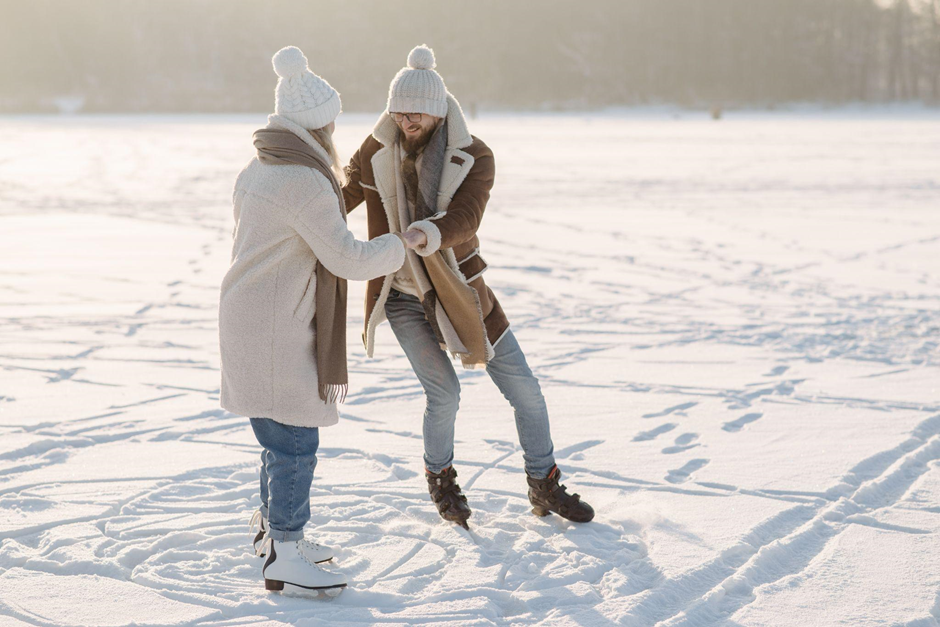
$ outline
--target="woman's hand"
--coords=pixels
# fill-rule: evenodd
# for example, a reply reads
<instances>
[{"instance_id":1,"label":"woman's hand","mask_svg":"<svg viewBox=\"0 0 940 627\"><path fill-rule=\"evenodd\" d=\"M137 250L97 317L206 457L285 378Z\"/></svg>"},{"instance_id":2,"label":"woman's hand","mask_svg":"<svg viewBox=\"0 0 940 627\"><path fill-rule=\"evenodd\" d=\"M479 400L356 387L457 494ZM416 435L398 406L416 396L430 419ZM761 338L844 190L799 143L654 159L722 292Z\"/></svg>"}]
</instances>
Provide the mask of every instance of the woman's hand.
<instances>
[{"instance_id":1,"label":"woman's hand","mask_svg":"<svg viewBox=\"0 0 940 627\"><path fill-rule=\"evenodd\" d=\"M401 235L406 247L410 249L414 249L423 246L427 245L427 236L421 231L416 229L412 229Z\"/></svg>"}]
</instances>

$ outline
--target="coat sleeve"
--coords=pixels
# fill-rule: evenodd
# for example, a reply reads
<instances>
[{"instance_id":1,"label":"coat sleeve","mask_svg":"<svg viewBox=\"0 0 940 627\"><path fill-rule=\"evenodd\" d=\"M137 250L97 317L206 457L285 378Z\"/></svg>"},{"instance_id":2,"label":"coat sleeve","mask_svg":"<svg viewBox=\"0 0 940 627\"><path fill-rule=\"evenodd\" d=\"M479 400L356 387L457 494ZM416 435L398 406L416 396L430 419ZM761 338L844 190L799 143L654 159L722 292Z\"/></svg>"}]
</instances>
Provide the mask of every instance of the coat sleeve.
<instances>
[{"instance_id":1,"label":"coat sleeve","mask_svg":"<svg viewBox=\"0 0 940 627\"><path fill-rule=\"evenodd\" d=\"M409 228L421 230L427 236L428 244L415 250L422 256L429 256L441 248L452 248L473 238L479 229L495 178L495 161L492 153L487 147L474 161L472 168L454 195L446 211L437 214L428 219L412 223Z\"/></svg>"},{"instance_id":2,"label":"coat sleeve","mask_svg":"<svg viewBox=\"0 0 940 627\"><path fill-rule=\"evenodd\" d=\"M291 225L309 246L320 262L336 276L352 280L367 280L394 273L402 267L405 259L405 248L400 236L393 234L387 234L368 241L357 240L341 216L337 197L331 189L321 191L292 216Z\"/></svg>"},{"instance_id":3,"label":"coat sleeve","mask_svg":"<svg viewBox=\"0 0 940 627\"><path fill-rule=\"evenodd\" d=\"M364 193L361 184L361 147L353 156L345 169L347 181L342 190L347 211L350 212L356 207L364 201Z\"/></svg>"}]
</instances>

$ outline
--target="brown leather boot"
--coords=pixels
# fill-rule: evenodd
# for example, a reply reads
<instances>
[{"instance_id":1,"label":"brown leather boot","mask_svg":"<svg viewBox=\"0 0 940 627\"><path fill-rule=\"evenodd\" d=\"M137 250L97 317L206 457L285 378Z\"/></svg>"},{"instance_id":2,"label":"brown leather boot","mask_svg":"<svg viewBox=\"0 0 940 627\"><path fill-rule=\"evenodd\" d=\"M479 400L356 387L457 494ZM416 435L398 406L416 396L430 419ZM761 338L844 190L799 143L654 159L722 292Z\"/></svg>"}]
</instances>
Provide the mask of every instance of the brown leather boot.
<instances>
[{"instance_id":1,"label":"brown leather boot","mask_svg":"<svg viewBox=\"0 0 940 627\"><path fill-rule=\"evenodd\" d=\"M550 512L554 512L571 521L581 523L591 521L595 514L591 506L580 500L580 494L568 494L564 485L559 485L561 474L557 466L553 467L546 479L537 479L527 475L529 501L533 506L532 513L538 516L546 516Z\"/></svg>"},{"instance_id":2,"label":"brown leather boot","mask_svg":"<svg viewBox=\"0 0 940 627\"><path fill-rule=\"evenodd\" d=\"M432 473L426 470L429 492L442 518L449 521L454 522L469 530L467 520L472 513L467 503L467 499L462 493L460 487L456 482L457 473L451 465L439 473Z\"/></svg>"}]
</instances>

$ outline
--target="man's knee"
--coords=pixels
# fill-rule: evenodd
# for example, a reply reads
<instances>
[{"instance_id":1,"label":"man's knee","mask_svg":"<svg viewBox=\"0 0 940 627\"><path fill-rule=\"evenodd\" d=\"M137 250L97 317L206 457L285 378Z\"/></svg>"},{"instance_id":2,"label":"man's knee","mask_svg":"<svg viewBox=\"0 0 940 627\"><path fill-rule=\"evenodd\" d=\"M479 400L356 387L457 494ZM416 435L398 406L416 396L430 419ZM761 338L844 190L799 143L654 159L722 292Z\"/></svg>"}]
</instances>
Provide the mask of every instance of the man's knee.
<instances>
[{"instance_id":1,"label":"man's knee","mask_svg":"<svg viewBox=\"0 0 940 627\"><path fill-rule=\"evenodd\" d=\"M455 414L459 408L460 398L460 386L456 379L452 382L444 385L431 387L426 390L426 401L428 411L434 414Z\"/></svg>"}]
</instances>

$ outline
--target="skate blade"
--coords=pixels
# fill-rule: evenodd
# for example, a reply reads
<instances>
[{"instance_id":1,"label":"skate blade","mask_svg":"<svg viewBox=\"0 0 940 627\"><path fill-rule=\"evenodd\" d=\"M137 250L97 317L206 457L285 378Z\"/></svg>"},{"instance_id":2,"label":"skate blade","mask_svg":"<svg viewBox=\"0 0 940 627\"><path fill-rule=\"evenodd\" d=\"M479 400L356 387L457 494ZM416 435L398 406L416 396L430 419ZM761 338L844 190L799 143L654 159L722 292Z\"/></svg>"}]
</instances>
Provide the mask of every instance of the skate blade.
<instances>
[{"instance_id":1,"label":"skate blade","mask_svg":"<svg viewBox=\"0 0 940 627\"><path fill-rule=\"evenodd\" d=\"M338 597L341 593L344 587L336 587L317 589L309 589L291 585L292 584L285 584L284 588L281 592L282 596L298 598L319 599L330 599Z\"/></svg>"},{"instance_id":2,"label":"skate blade","mask_svg":"<svg viewBox=\"0 0 940 627\"><path fill-rule=\"evenodd\" d=\"M287 583L284 583L282 589L274 591L284 596L288 597L314 599L329 599L338 597L346 586L345 585L326 588L306 588Z\"/></svg>"},{"instance_id":3,"label":"skate blade","mask_svg":"<svg viewBox=\"0 0 940 627\"><path fill-rule=\"evenodd\" d=\"M455 524L469 531L469 525L465 519L453 518L444 518L444 520Z\"/></svg>"}]
</instances>

